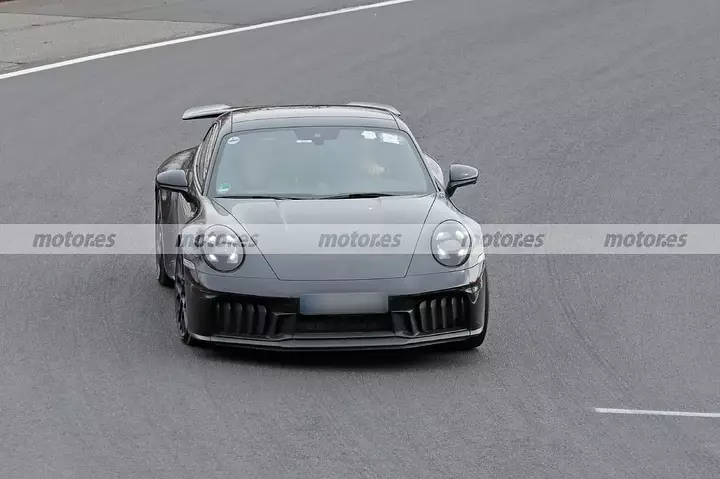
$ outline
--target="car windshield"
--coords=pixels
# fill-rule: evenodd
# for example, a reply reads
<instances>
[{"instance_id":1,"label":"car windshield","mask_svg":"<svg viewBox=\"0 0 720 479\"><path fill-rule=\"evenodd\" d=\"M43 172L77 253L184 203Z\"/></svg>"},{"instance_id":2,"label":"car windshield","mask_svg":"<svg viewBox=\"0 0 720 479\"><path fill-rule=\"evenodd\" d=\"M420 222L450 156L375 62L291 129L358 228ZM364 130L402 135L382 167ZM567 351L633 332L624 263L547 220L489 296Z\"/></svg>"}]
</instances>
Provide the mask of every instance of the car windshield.
<instances>
[{"instance_id":1,"label":"car windshield","mask_svg":"<svg viewBox=\"0 0 720 479\"><path fill-rule=\"evenodd\" d=\"M361 197L429 194L435 191L429 175L413 142L403 131L382 129L345 127L336 128L301 127L260 130L230 134L222 138L210 184L210 195L216 197L260 197L293 198Z\"/></svg>"}]
</instances>

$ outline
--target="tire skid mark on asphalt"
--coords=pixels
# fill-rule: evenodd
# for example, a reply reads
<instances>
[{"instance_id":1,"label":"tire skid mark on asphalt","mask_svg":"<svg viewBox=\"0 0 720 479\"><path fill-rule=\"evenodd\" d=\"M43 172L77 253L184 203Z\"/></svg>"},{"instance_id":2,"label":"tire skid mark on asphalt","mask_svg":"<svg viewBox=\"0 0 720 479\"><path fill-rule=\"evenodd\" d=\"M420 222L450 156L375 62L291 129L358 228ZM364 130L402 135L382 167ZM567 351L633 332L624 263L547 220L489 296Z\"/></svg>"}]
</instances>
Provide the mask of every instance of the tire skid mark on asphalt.
<instances>
[{"instance_id":1,"label":"tire skid mark on asphalt","mask_svg":"<svg viewBox=\"0 0 720 479\"><path fill-rule=\"evenodd\" d=\"M605 370L609 379L618 385L629 399L634 399L631 391L632 388L629 382L623 378L621 373L612 363L595 345L592 339L581 326L578 321L578 315L560 284L554 258L550 257L546 260L546 264L551 282L553 287L556 291L555 299L562 310L564 318L584 346L585 351Z\"/></svg>"},{"instance_id":2,"label":"tire skid mark on asphalt","mask_svg":"<svg viewBox=\"0 0 720 479\"><path fill-rule=\"evenodd\" d=\"M559 280L558 260L551 256L546 258L546 264L552 287L557 291L554 297L562 312L565 320L582 344L584 349L595 361L606 374L608 380L616 384L627 402L637 404L638 400L633 393L630 381L626 379L622 373L602 352L594 342L592 338L578 321L578 313L572 305L572 300L567 295ZM716 467L720 467L720 462L716 457L712 456L708 459L707 455L701 456L700 451L707 451L707 447L697 444L697 440L683 432L680 425L662 420L662 417L654 416L652 420L659 421L658 425L667 431L668 435L679 439L678 443L695 445L691 448L685 447L684 451L690 463L698 475L702 475L703 469L699 463L710 462ZM572 155L581 151L583 134L576 137L556 153L559 165L568 161ZM560 204L547 204L546 208L562 209L564 197L554 198ZM551 186L561 188L559 181L563 175L555 175ZM592 121L584 125L583 132L592 126ZM586 291L585 298L592 298L592 291ZM586 288L586 283L580 283L581 287Z\"/></svg>"},{"instance_id":3,"label":"tire skid mark on asphalt","mask_svg":"<svg viewBox=\"0 0 720 479\"><path fill-rule=\"evenodd\" d=\"M578 315L564 291L560 286L557 272L555 268L556 261L551 257L546 261L551 282L557 292L555 299L562 309L564 318L584 346L583 348L601 367L606 373L608 379L618 385L623 395L631 402L637 403L638 399L633 395L631 384L626 380L618 369L597 347L578 321ZM720 459L710 455L701 455L701 451L708 452L706 447L697 443L697 439L690 436L682 430L681 426L667 421L663 421L661 415L649 416L655 421L657 425L666 430L669 436L677 438L679 444L687 445L683 449L690 463L700 477L705 469L699 464L709 462L715 467L720 468Z\"/></svg>"}]
</instances>

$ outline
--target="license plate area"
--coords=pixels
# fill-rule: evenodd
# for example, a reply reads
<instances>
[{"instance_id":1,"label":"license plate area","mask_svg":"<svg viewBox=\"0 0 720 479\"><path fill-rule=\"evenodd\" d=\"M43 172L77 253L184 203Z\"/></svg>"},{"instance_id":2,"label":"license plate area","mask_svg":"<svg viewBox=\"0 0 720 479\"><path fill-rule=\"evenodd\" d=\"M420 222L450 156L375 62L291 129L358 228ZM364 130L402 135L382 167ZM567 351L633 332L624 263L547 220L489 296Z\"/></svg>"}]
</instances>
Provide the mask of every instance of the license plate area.
<instances>
[{"instance_id":1,"label":"license plate area","mask_svg":"<svg viewBox=\"0 0 720 479\"><path fill-rule=\"evenodd\" d=\"M327 316L339 316L343 317L361 315L386 315L389 311L389 302L387 294L377 293L354 293L350 294L319 294L301 295L299 304L300 314L306 316L314 315Z\"/></svg>"}]
</instances>

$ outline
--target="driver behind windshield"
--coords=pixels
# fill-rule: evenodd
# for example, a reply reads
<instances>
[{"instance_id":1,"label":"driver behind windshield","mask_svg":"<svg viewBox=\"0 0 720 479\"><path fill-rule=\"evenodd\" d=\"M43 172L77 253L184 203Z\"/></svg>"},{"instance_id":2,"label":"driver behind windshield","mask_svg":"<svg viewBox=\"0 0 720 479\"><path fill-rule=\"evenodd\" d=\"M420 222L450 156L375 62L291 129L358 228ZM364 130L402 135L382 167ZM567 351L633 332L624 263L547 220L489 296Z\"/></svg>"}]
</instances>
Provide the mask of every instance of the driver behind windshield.
<instances>
[{"instance_id":1,"label":"driver behind windshield","mask_svg":"<svg viewBox=\"0 0 720 479\"><path fill-rule=\"evenodd\" d=\"M359 165L363 171L373 176L378 176L383 174L387 169L379 163L372 155L363 154L360 161Z\"/></svg>"},{"instance_id":2,"label":"driver behind windshield","mask_svg":"<svg viewBox=\"0 0 720 479\"><path fill-rule=\"evenodd\" d=\"M352 171L362 176L369 175L375 177L383 175L386 172L387 168L383 161L380 160L378 141L374 132L363 132L363 135L358 135L356 150L354 155L352 155Z\"/></svg>"}]
</instances>

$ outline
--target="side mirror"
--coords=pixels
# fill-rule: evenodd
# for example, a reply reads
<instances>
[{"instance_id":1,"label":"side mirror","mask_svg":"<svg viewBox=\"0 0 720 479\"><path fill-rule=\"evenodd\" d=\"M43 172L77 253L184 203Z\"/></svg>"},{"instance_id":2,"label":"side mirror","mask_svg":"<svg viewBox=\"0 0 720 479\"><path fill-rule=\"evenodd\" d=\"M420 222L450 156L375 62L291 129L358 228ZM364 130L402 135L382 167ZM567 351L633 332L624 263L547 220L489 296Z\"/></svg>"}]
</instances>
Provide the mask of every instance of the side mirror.
<instances>
[{"instance_id":1,"label":"side mirror","mask_svg":"<svg viewBox=\"0 0 720 479\"><path fill-rule=\"evenodd\" d=\"M476 168L466 165L454 164L450 166L449 177L446 188L446 193L448 197L452 196L459 187L475 184L477 181L479 174L478 170Z\"/></svg>"},{"instance_id":2,"label":"side mirror","mask_svg":"<svg viewBox=\"0 0 720 479\"><path fill-rule=\"evenodd\" d=\"M165 190L179 193L189 201L191 201L191 197L186 175L183 170L167 170L158 174L156 178L156 183L159 188Z\"/></svg>"}]
</instances>

